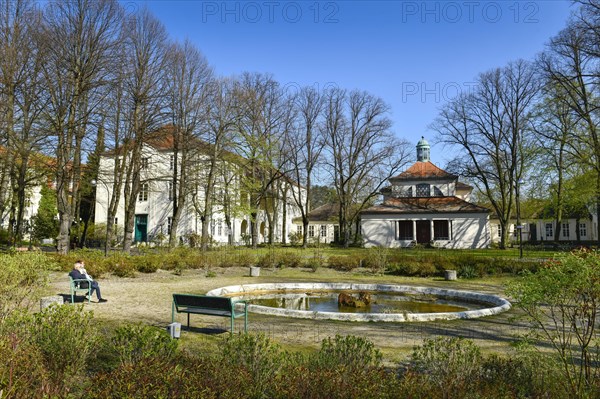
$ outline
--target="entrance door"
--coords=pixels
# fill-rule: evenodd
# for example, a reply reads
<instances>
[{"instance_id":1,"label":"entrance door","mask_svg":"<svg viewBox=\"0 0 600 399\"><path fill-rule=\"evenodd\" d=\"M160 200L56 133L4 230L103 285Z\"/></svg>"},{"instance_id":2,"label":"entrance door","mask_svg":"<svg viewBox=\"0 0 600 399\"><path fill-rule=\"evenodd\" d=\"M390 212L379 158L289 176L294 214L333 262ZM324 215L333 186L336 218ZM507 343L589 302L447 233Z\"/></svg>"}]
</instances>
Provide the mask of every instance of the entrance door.
<instances>
[{"instance_id":1,"label":"entrance door","mask_svg":"<svg viewBox=\"0 0 600 399\"><path fill-rule=\"evenodd\" d=\"M431 240L431 232L430 221L416 221L416 229L417 243L420 244L426 244L430 242Z\"/></svg>"},{"instance_id":2,"label":"entrance door","mask_svg":"<svg viewBox=\"0 0 600 399\"><path fill-rule=\"evenodd\" d=\"M135 234L134 241L137 242L146 242L147 240L147 221L148 215L135 215Z\"/></svg>"}]
</instances>

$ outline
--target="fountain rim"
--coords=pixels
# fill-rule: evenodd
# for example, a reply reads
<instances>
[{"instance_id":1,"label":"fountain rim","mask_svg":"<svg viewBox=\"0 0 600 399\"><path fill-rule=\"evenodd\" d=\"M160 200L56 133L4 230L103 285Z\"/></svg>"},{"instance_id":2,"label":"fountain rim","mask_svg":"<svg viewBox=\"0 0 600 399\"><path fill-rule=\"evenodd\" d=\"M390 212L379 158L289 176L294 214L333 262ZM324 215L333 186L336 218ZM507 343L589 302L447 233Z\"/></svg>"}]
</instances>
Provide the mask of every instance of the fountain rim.
<instances>
[{"instance_id":1,"label":"fountain rim","mask_svg":"<svg viewBox=\"0 0 600 399\"><path fill-rule=\"evenodd\" d=\"M496 295L470 291L431 287L412 286L393 284L332 283L295 283L266 283L233 285L214 289L205 294L211 296L225 296L232 297L249 294L256 291L293 291L300 290L317 291L332 290L365 291L433 295L443 298L463 299L472 302L476 302L492 306L481 309L456 312L432 313L345 313L312 311L275 308L259 305L248 305L248 311L255 313L283 317L322 320L389 322L418 322L440 320L471 319L494 315L507 311L511 308L510 302L506 299Z\"/></svg>"}]
</instances>

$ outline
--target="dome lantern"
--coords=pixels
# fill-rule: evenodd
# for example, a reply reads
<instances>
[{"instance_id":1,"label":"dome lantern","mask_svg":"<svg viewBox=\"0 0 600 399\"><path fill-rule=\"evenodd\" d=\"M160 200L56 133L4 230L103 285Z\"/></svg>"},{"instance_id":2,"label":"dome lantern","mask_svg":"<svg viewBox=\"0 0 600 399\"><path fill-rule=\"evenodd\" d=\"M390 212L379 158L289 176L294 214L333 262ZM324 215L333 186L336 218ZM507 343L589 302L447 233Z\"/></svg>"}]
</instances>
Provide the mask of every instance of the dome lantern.
<instances>
[{"instance_id":1,"label":"dome lantern","mask_svg":"<svg viewBox=\"0 0 600 399\"><path fill-rule=\"evenodd\" d=\"M425 140L424 136L422 136L421 140L418 142L416 147L417 151L417 161L420 162L426 162L430 161L430 147L429 143Z\"/></svg>"}]
</instances>

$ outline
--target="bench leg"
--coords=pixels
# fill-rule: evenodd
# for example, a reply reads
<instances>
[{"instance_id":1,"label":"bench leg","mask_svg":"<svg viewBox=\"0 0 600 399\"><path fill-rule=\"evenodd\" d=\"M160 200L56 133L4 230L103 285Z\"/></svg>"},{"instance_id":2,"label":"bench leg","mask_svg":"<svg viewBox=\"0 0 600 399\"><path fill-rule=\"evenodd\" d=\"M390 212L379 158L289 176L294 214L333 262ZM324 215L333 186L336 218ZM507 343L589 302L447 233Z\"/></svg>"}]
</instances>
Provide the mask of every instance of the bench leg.
<instances>
[{"instance_id":1,"label":"bench leg","mask_svg":"<svg viewBox=\"0 0 600 399\"><path fill-rule=\"evenodd\" d=\"M187 325L189 331L190 323L190 313L187 313Z\"/></svg>"}]
</instances>

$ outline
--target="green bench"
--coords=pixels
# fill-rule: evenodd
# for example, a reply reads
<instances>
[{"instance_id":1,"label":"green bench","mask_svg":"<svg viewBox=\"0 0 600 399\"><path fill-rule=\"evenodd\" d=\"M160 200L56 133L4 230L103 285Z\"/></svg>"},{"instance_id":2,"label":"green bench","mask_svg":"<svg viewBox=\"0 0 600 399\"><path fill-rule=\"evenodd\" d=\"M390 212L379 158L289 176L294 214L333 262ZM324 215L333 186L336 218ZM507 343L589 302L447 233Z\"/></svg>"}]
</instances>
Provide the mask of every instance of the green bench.
<instances>
[{"instance_id":1,"label":"green bench","mask_svg":"<svg viewBox=\"0 0 600 399\"><path fill-rule=\"evenodd\" d=\"M83 291L87 293L88 299L88 303L90 303L92 294L91 293L92 289L91 284L87 279L74 279L69 275L70 285L71 303L74 303L74 299L78 291ZM82 282L87 282L87 287L82 287Z\"/></svg>"},{"instance_id":2,"label":"green bench","mask_svg":"<svg viewBox=\"0 0 600 399\"><path fill-rule=\"evenodd\" d=\"M187 326L190 327L190 314L199 314L222 317L229 317L231 321L231 334L234 330L234 320L239 317L244 316L244 331L247 332L247 307L248 305L246 301L235 301L231 298L225 297L184 294L173 294L172 311L172 322L175 322L175 313L187 313ZM242 310L235 305L239 303L244 305Z\"/></svg>"}]
</instances>

